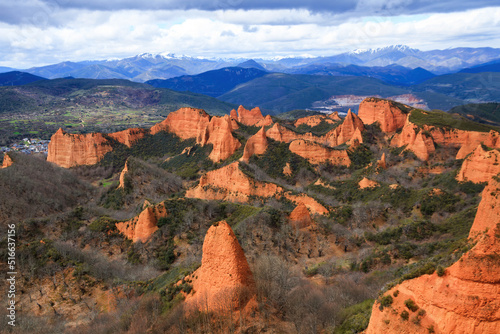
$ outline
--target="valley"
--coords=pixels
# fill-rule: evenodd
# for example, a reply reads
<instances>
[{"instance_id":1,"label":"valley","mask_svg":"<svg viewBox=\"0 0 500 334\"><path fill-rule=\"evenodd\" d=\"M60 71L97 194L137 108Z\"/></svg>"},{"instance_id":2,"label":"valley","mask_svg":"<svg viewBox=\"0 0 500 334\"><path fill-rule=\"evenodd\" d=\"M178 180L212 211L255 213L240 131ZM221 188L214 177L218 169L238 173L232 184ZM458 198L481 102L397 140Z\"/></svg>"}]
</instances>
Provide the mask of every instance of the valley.
<instances>
[{"instance_id":1,"label":"valley","mask_svg":"<svg viewBox=\"0 0 500 334\"><path fill-rule=\"evenodd\" d=\"M478 123L462 115L427 110L379 97L365 97L353 112L327 114L296 110L280 115L267 115L259 108L235 107L207 97L203 101L215 109L184 105L153 103L168 91L138 85L133 91L85 79L77 84L91 85L90 90L71 89L71 78L46 95L46 103L53 103L61 114L70 108L69 98L88 111L70 112L84 118L86 127L54 119L47 156L5 153L0 171L0 220L17 225L19 277L19 333L29 333L34 326L52 332L102 333L112 332L193 333L207 332L360 333L395 332L409 328L416 333L442 333L457 330L464 333L493 333L500 328L500 319L494 310L499 299L496 276L500 264L495 254L498 242L500 133L494 124ZM468 290L474 292L474 302L468 296ZM34 88L21 88L24 95ZM47 117L59 117L47 110ZM15 111L24 117L31 114Z\"/></svg>"}]
</instances>

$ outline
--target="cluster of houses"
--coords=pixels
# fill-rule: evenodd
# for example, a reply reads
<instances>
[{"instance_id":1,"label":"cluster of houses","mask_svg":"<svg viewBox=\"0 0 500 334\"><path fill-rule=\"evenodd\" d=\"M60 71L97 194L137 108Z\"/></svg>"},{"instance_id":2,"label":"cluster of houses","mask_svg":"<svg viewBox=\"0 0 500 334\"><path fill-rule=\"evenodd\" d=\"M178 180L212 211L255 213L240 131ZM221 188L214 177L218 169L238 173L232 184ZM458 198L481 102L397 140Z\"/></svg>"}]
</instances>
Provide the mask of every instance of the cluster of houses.
<instances>
[{"instance_id":1,"label":"cluster of houses","mask_svg":"<svg viewBox=\"0 0 500 334\"><path fill-rule=\"evenodd\" d=\"M33 139L25 138L18 143L14 143L7 147L0 147L0 152L4 153L8 152L13 151L21 152L27 154L39 153L48 154L48 145L50 140Z\"/></svg>"}]
</instances>

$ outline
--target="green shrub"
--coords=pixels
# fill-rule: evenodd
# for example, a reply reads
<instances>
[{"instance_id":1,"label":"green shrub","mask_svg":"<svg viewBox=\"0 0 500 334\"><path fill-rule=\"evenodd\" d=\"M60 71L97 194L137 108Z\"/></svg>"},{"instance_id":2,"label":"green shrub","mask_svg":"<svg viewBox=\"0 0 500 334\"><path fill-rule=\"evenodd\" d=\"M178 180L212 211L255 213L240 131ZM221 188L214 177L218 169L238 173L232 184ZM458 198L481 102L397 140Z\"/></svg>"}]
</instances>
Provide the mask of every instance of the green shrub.
<instances>
[{"instance_id":1,"label":"green shrub","mask_svg":"<svg viewBox=\"0 0 500 334\"><path fill-rule=\"evenodd\" d=\"M348 153L349 157L351 161L351 169L355 170L366 167L372 160L374 156L373 157L373 153L367 145L363 144L362 144L353 150L349 150Z\"/></svg>"},{"instance_id":2,"label":"green shrub","mask_svg":"<svg viewBox=\"0 0 500 334\"><path fill-rule=\"evenodd\" d=\"M374 301L373 299L368 299L360 303L350 306L343 310L342 309L341 316L342 320L340 326L337 326L334 331L334 334L344 334L359 333L366 329L368 325L371 314L372 308Z\"/></svg>"},{"instance_id":3,"label":"green shrub","mask_svg":"<svg viewBox=\"0 0 500 334\"><path fill-rule=\"evenodd\" d=\"M89 230L90 230L94 232L100 232L108 234L113 233L117 233L118 231L116 228L116 223L117 221L111 218L106 216L103 216L95 220L88 226Z\"/></svg>"},{"instance_id":4,"label":"green shrub","mask_svg":"<svg viewBox=\"0 0 500 334\"><path fill-rule=\"evenodd\" d=\"M445 270L442 266L438 266L436 270L437 275L440 277L441 277L445 274Z\"/></svg>"},{"instance_id":5,"label":"green shrub","mask_svg":"<svg viewBox=\"0 0 500 334\"><path fill-rule=\"evenodd\" d=\"M379 308L382 311L384 307L388 307L393 304L393 300L392 296L388 295L381 297L379 300L380 305Z\"/></svg>"},{"instance_id":6,"label":"green shrub","mask_svg":"<svg viewBox=\"0 0 500 334\"><path fill-rule=\"evenodd\" d=\"M400 315L403 320L407 321L409 318L409 312L405 310L400 314Z\"/></svg>"},{"instance_id":7,"label":"green shrub","mask_svg":"<svg viewBox=\"0 0 500 334\"><path fill-rule=\"evenodd\" d=\"M416 312L419 308L412 299L408 299L404 302L406 306L406 307L413 312Z\"/></svg>"}]
</instances>

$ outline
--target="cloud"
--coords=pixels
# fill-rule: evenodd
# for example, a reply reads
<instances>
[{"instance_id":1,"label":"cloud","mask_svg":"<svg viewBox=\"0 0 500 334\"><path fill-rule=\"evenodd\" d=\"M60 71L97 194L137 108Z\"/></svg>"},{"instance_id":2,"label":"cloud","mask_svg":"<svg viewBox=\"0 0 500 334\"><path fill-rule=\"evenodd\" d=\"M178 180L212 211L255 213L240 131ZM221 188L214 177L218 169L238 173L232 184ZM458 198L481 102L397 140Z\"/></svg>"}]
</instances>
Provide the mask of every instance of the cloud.
<instances>
[{"instance_id":1,"label":"cloud","mask_svg":"<svg viewBox=\"0 0 500 334\"><path fill-rule=\"evenodd\" d=\"M369 15L353 16L345 13L323 12L297 8L285 9L234 9L207 11L200 8L188 10L174 9L126 9L110 11L93 9L93 0L86 1L86 9L76 7L77 2L64 0L56 0L52 3L35 0L27 0L22 4L37 4L42 14L31 11L24 18L20 15L14 19L0 21L0 65L23 68L69 60L76 61L93 59L122 58L145 52L159 53L170 52L194 56L267 57L307 54L328 56L358 48L380 47L395 44L404 44L425 50L461 46L500 46L500 7L483 8L458 12L417 15L400 15L388 16L371 11ZM356 3L359 11L378 8L384 4L385 8L411 7L415 2L410 0L363 0ZM5 8L15 12L13 5L1 4L0 9ZM153 0L147 3L151 7L161 2ZM239 0L227 0L234 4ZM121 1L123 7L129 2Z\"/></svg>"},{"instance_id":2,"label":"cloud","mask_svg":"<svg viewBox=\"0 0 500 334\"><path fill-rule=\"evenodd\" d=\"M458 12L473 9L498 6L498 0L484 0L468 1L446 0L341 0L334 1L328 0L216 0L209 1L203 0L150 0L146 1L124 0L25 0L23 1L3 1L0 5L0 21L12 24L61 24L53 18L59 13L71 10L79 10L112 12L126 10L151 11L177 11L194 10L206 12L224 11L262 11L291 10L304 11L324 15L333 15L344 19L369 15L387 16L402 15L410 15L426 13L445 13ZM67 21L71 19L70 15L66 17Z\"/></svg>"},{"instance_id":3,"label":"cloud","mask_svg":"<svg viewBox=\"0 0 500 334\"><path fill-rule=\"evenodd\" d=\"M397 11L398 14L433 13L445 13L480 8L497 5L497 0L485 0L467 1L445 0L438 1L432 0L339 0L335 1L327 0L310 0L306 1L300 0L214 0L210 1L202 0L150 0L146 1L126 0L110 0L104 1L98 0L35 0L40 2L48 6L64 8L74 8L94 10L108 10L108 11L129 9L140 10L184 10L195 9L207 11L239 9L248 10L271 9L304 9L315 11L341 13L356 10ZM27 0L34 3L34 0Z\"/></svg>"}]
</instances>

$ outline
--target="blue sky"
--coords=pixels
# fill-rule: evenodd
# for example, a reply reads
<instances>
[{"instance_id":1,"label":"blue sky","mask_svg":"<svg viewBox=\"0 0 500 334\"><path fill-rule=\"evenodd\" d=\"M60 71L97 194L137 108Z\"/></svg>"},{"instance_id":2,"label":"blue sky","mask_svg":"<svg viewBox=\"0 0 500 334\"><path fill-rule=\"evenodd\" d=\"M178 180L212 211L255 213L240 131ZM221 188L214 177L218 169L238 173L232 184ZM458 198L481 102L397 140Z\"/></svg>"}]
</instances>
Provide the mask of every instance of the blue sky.
<instances>
[{"instance_id":1,"label":"blue sky","mask_svg":"<svg viewBox=\"0 0 500 334\"><path fill-rule=\"evenodd\" d=\"M267 0L151 0L143 2L127 0L19 0L0 2L0 65L21 68L55 63L68 60L73 61L93 59L122 58L145 52L156 53L171 53L205 57L265 57L310 55L325 56L357 49L365 49L397 44L405 44L422 50L441 49L456 47L500 47L500 6L497 0L460 1L440 0L341 0L337 1Z\"/></svg>"}]
</instances>

